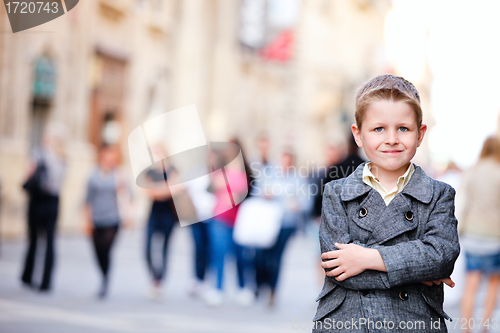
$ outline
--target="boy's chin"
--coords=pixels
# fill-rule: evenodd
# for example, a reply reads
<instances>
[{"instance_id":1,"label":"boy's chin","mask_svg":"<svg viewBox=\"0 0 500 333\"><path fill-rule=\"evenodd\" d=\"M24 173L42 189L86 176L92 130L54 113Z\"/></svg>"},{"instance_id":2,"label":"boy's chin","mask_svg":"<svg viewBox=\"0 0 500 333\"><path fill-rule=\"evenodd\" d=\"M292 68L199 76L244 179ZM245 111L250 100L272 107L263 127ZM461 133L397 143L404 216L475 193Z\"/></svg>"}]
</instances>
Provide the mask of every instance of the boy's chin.
<instances>
[{"instance_id":1,"label":"boy's chin","mask_svg":"<svg viewBox=\"0 0 500 333\"><path fill-rule=\"evenodd\" d=\"M380 163L380 164L373 162L372 161L373 167L377 167L383 169L387 171L397 171L401 169L402 168L407 168L410 162L410 161L403 163Z\"/></svg>"}]
</instances>

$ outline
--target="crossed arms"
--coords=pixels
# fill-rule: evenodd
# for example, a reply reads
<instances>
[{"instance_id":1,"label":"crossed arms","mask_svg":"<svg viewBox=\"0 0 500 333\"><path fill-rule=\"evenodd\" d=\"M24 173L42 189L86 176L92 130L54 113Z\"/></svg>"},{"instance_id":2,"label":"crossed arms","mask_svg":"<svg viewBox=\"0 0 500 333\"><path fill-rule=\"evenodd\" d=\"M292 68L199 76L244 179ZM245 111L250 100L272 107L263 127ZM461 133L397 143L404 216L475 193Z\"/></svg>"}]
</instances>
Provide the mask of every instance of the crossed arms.
<instances>
[{"instance_id":1,"label":"crossed arms","mask_svg":"<svg viewBox=\"0 0 500 333\"><path fill-rule=\"evenodd\" d=\"M455 190L449 186L445 187L438 195L436 202L430 202L434 207L431 212L422 238L390 246L376 245L367 246L352 238L348 231L348 218L339 195L332 190L331 184L326 184L323 196L323 205L320 229L320 240L322 259L327 260L321 264L324 269L331 269L326 274L335 283L349 289L361 290L368 289L386 289L401 285L421 282L430 286L434 283L439 284L443 282L452 287L454 283L449 277L453 270L454 263L458 256L460 250L458 241L457 222L453 212Z\"/></svg>"}]
</instances>

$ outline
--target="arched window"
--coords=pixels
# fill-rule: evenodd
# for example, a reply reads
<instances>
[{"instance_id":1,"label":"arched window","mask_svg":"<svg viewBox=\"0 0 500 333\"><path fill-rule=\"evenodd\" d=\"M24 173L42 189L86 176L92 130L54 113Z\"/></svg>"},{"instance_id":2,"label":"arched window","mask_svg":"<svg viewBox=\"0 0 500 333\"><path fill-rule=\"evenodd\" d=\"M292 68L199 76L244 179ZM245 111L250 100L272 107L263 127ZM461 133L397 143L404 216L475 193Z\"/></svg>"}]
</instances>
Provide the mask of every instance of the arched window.
<instances>
[{"instance_id":1,"label":"arched window","mask_svg":"<svg viewBox=\"0 0 500 333\"><path fill-rule=\"evenodd\" d=\"M55 92L56 70L54 65L50 58L46 56L41 56L35 63L35 74L33 84L33 95L35 99L49 100L53 98Z\"/></svg>"},{"instance_id":2,"label":"arched window","mask_svg":"<svg viewBox=\"0 0 500 333\"><path fill-rule=\"evenodd\" d=\"M53 98L55 94L56 84L56 69L54 64L50 58L44 55L37 59L34 64L34 74L32 86L32 93L33 97L32 102L31 118L30 141L30 147L33 149L40 147L45 126L48 120Z\"/></svg>"}]
</instances>

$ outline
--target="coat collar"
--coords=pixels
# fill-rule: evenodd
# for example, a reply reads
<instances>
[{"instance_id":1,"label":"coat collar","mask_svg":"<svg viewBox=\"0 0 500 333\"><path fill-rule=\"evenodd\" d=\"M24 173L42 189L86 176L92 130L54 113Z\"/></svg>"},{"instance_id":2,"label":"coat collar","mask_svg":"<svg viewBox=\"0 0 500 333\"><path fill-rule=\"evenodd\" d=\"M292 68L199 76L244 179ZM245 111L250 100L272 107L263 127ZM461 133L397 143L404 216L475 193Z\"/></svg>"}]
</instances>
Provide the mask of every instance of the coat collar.
<instances>
[{"instance_id":1,"label":"coat collar","mask_svg":"<svg viewBox=\"0 0 500 333\"><path fill-rule=\"evenodd\" d=\"M406 194L426 204L430 202L432 198L432 179L424 172L422 168L414 164L415 170L408 183L403 189L401 193ZM372 190L372 187L364 183L362 178L363 174L363 169L368 160L359 165L353 173L346 178L342 186L341 199L344 201L350 201Z\"/></svg>"}]
</instances>

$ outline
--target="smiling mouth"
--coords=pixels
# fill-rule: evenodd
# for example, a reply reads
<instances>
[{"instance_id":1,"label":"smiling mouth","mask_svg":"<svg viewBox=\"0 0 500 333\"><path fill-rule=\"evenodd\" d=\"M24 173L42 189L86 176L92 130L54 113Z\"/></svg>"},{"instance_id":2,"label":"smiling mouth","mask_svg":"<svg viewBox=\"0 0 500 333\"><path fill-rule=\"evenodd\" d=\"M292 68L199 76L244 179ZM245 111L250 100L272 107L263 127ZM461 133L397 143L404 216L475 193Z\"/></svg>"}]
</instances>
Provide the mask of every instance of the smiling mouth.
<instances>
[{"instance_id":1,"label":"smiling mouth","mask_svg":"<svg viewBox=\"0 0 500 333\"><path fill-rule=\"evenodd\" d=\"M392 150L390 151L383 151L383 153L388 154L395 154L403 152L399 150Z\"/></svg>"}]
</instances>

